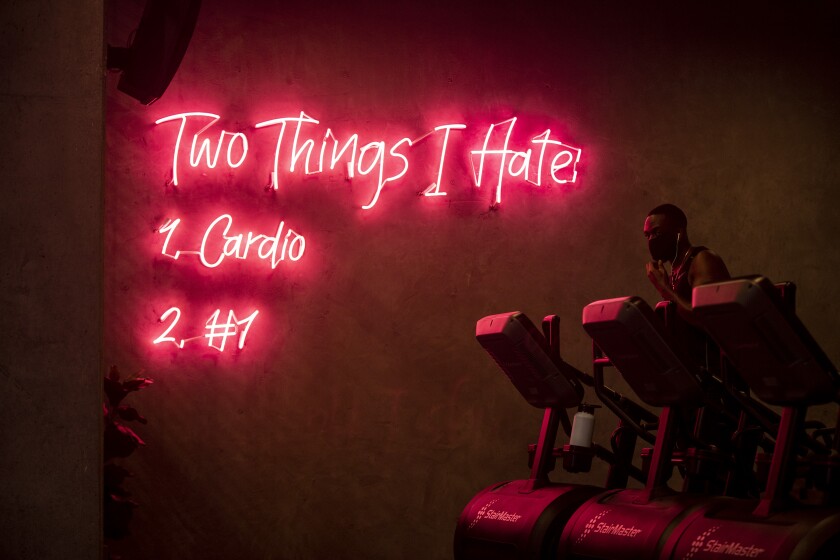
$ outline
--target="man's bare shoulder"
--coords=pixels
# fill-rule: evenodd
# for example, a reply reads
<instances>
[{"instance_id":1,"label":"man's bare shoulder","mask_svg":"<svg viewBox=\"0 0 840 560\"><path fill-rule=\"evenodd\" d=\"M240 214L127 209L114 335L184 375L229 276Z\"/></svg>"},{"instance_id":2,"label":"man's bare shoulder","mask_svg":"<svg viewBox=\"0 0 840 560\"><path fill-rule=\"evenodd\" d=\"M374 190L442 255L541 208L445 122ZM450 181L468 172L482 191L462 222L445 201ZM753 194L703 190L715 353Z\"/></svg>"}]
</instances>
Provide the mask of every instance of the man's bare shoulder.
<instances>
[{"instance_id":1,"label":"man's bare shoulder","mask_svg":"<svg viewBox=\"0 0 840 560\"><path fill-rule=\"evenodd\" d=\"M722 258L716 253L710 249L704 248L693 259L689 273L689 279L692 286L697 286L729 279L730 275L726 266Z\"/></svg>"}]
</instances>

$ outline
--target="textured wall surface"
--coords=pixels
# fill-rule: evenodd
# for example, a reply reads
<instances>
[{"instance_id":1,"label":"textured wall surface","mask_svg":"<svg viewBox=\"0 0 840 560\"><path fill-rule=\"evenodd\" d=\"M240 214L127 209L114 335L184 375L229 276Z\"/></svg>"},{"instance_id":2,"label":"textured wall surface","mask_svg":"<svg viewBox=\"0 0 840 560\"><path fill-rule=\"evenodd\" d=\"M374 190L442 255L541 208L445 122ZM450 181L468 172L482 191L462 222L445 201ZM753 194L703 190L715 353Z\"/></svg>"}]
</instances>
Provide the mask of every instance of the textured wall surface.
<instances>
[{"instance_id":1,"label":"textured wall surface","mask_svg":"<svg viewBox=\"0 0 840 560\"><path fill-rule=\"evenodd\" d=\"M0 8L0 123L0 174L3 187L0 208L0 306L0 463L0 557L19 559L94 559L100 556L101 462L101 379L103 178L103 1L87 0L83 2L3 2Z\"/></svg>"},{"instance_id":2,"label":"textured wall surface","mask_svg":"<svg viewBox=\"0 0 840 560\"><path fill-rule=\"evenodd\" d=\"M735 275L759 272L799 283L799 314L829 355L840 361L837 272L838 124L837 41L828 34L838 17L829 11L733 13L710 7L669 12L526 2L329 3L205 1L191 45L170 90L154 106L142 107L107 84L106 255L106 359L128 371L144 369L157 383L131 400L150 421L138 429L148 444L124 462L136 475L128 484L140 506L132 525L133 536L118 547L126 558L449 559L456 518L473 493L493 482L527 476L526 444L536 439L541 413L526 404L474 339L474 322L485 315L519 309L536 321L548 313L560 314L563 354L568 361L587 370L591 345L579 325L581 307L596 299L637 294L654 303L657 296L643 275L647 252L640 230L647 210L667 200L686 209L692 241L715 248ZM402 179L386 184L374 209L362 210L375 185L370 175L346 181L341 171L307 176L283 171L279 190L266 190L277 129L253 129L255 123L303 111L321 121L302 133L319 143L328 126L342 139L357 131L362 142L419 137L436 125L463 122L469 128L454 136L445 182L448 197L417 197L438 172L427 145L412 147L412 170ZM514 116L525 140L550 127L555 137L584 149L577 183L542 189L508 179L501 207L490 211L491 189L472 187L467 151L479 147L488 126ZM233 231L269 232L281 220L307 239L303 258L271 268L263 261L229 259L209 270L190 254L175 260L161 254L165 236L155 231L169 219L183 219L173 240L181 250L197 249L208 222L226 212L234 218ZM190 168L182 149L180 185L169 185L177 123L153 124L156 119L187 110L221 114L207 138L223 129L247 135L251 148L242 168ZM242 315L259 308L243 351L210 349L202 338L205 322L216 308ZM137 15L133 3L115 3L109 22L114 43L125 39ZM170 334L178 340L198 336L179 350L173 343L151 344L173 320L158 321L172 305L184 312ZM599 411L599 438L604 442L616 419ZM556 473L556 479L601 482L603 467L584 477Z\"/></svg>"}]
</instances>

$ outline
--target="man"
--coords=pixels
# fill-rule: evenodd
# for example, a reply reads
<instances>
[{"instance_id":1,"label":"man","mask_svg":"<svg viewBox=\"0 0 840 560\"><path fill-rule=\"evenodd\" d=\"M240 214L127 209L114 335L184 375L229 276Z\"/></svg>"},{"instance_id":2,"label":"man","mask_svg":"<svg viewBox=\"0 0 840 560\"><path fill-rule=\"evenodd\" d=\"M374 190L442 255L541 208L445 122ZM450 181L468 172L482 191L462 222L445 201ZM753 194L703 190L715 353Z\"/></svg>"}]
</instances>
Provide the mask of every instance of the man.
<instances>
[{"instance_id":1,"label":"man","mask_svg":"<svg viewBox=\"0 0 840 560\"><path fill-rule=\"evenodd\" d=\"M692 291L695 286L727 280L731 277L722 259L706 247L691 245L687 233L687 219L682 210L671 204L663 204L650 211L644 223L644 230L652 260L646 264L647 276L662 298L675 304L678 317L668 326L671 333L676 336L695 363L716 376L721 374L719 350L696 325L692 315ZM754 455L756 442L752 442L752 447L733 447L732 436L738 426L731 418L737 418L738 406L725 398L720 402L732 412L731 417L713 408L705 407L700 409L684 407L680 419L680 431L698 438L727 453L739 453L746 457ZM722 471L706 479L696 476L687 484L686 490L696 492L723 493L725 489L730 495L757 497L755 490L756 484L751 469L745 470L735 469L730 488ZM686 439L678 438L677 448L685 448L693 446ZM729 381L741 385L734 377ZM665 264L670 262L670 274ZM748 460L737 464L752 464Z\"/></svg>"},{"instance_id":2,"label":"man","mask_svg":"<svg viewBox=\"0 0 840 560\"><path fill-rule=\"evenodd\" d=\"M712 251L702 246L692 246L687 235L687 219L683 211L673 204L662 204L649 212L644 224L644 235L647 240L652 260L646 264L647 276L663 299L674 302L680 315L691 322L692 298L692 289L696 286L730 279L730 275L722 259ZM665 266L665 262L670 263L670 274Z\"/></svg>"}]
</instances>

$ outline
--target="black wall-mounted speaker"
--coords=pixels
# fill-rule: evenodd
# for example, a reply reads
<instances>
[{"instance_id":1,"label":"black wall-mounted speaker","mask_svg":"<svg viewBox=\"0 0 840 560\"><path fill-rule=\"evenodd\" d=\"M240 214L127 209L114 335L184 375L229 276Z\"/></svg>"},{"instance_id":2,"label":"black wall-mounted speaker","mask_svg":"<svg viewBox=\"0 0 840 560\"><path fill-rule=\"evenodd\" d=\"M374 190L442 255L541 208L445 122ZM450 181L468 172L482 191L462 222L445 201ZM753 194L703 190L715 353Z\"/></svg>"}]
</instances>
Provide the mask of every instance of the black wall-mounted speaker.
<instances>
[{"instance_id":1,"label":"black wall-mounted speaker","mask_svg":"<svg viewBox=\"0 0 840 560\"><path fill-rule=\"evenodd\" d=\"M128 48L108 47L108 68L121 70L121 74L117 88L145 105L151 104L162 96L177 71L189 44L197 21L201 0L148 0L132 43Z\"/></svg>"}]
</instances>

